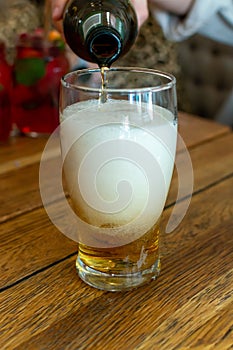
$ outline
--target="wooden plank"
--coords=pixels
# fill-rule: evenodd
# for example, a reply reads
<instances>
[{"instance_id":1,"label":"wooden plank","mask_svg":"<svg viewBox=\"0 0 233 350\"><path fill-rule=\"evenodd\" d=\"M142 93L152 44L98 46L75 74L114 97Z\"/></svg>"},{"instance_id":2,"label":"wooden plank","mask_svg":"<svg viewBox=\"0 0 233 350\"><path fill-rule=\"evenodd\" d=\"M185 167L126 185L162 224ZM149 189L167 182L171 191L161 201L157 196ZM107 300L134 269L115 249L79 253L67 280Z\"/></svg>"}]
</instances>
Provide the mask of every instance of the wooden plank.
<instances>
[{"instance_id":1,"label":"wooden plank","mask_svg":"<svg viewBox=\"0 0 233 350\"><path fill-rule=\"evenodd\" d=\"M29 157L41 152L43 149L47 141L48 137L43 137L33 138L22 136L14 136L16 137L11 137L8 143L0 146L0 164L2 165L3 163L11 161L16 162L25 157Z\"/></svg>"},{"instance_id":2,"label":"wooden plank","mask_svg":"<svg viewBox=\"0 0 233 350\"><path fill-rule=\"evenodd\" d=\"M41 159L41 155L47 141L47 138L30 139L25 137L21 139L20 138L16 139L11 145L0 148L0 175L11 171L18 170L33 164L39 163ZM60 155L59 141L59 137L53 137L51 143L50 151L47 155L47 159L51 159L59 155Z\"/></svg>"},{"instance_id":3,"label":"wooden plank","mask_svg":"<svg viewBox=\"0 0 233 350\"><path fill-rule=\"evenodd\" d=\"M195 331L193 328L193 332L189 332L190 334L188 338L187 337L183 343L182 341L182 348L191 349L195 343L195 349L199 349L202 350L205 344L211 344L209 348L215 350L215 349L220 350L231 348L233 340L232 337L232 323L228 321L232 319L232 313L233 305L230 301L229 304L223 305L220 303L218 311L213 317L208 320L201 313L201 309L200 312L199 317L205 321L205 327L199 327L198 328L196 324ZM206 290L206 293L209 297L207 303L206 302L207 307L210 307L210 302L216 298L214 297L210 300L210 289ZM230 296L226 295L227 300ZM224 281L219 281L217 282L221 283ZM198 308L194 311L197 312Z\"/></svg>"},{"instance_id":4,"label":"wooden plank","mask_svg":"<svg viewBox=\"0 0 233 350\"><path fill-rule=\"evenodd\" d=\"M233 294L230 295L231 289L231 284L233 281L233 269L219 278L207 284L208 286L195 295L190 298L184 305L180 307L158 326L137 349L140 350L154 347L154 348L170 350L174 346L181 348L189 349L190 345L196 349L196 346L202 346L202 349L206 347L215 348L216 342L219 346L223 346L222 340L232 327L228 324L232 319L232 313L228 311L233 305ZM212 333L212 326L214 320L218 319L218 328L215 328L215 333ZM228 346L232 345L231 340L228 338ZM207 336L205 335L211 332L213 337ZM228 292L226 294L226 288Z\"/></svg>"},{"instance_id":5,"label":"wooden plank","mask_svg":"<svg viewBox=\"0 0 233 350\"><path fill-rule=\"evenodd\" d=\"M40 161L41 153L45 146L48 139L47 136L35 138L30 138L21 136L11 137L9 143L0 147L0 174L26 166ZM215 122L180 112L179 115L179 131L187 147L192 147L206 141L230 132L230 128L226 126L215 123ZM51 146L51 157L54 151L54 156L59 153L59 137L54 137Z\"/></svg>"},{"instance_id":6,"label":"wooden plank","mask_svg":"<svg viewBox=\"0 0 233 350\"><path fill-rule=\"evenodd\" d=\"M28 293L23 293L21 300L21 307L26 309L24 316L18 317L19 325L11 321L11 315L3 322L4 330L9 336L6 341L7 346L18 350L31 349L95 349L100 350L111 349L115 350L154 349L169 350L181 344L189 343L188 339L192 336L192 343L196 345L203 344L199 349L207 348L216 349L213 345L218 344L218 349L224 349L223 344L231 345L231 337L223 339L230 329L231 314L224 311L231 308L232 299L226 298L226 292L230 292L230 284L233 278L229 279L229 273L208 284L196 294L182 290L179 301L175 294L167 303L166 292L166 286L157 281L156 289L154 283L142 289L123 294L112 295L99 291L93 292L87 287L70 279L71 287L64 274L73 274L67 265L62 264L62 268L51 274L51 278L58 278L58 273L62 274L63 282L62 286L56 288L51 280L48 281L48 275L42 275L48 285L42 289L38 286L28 291L39 294L32 299ZM208 326L212 324L213 320L219 317L220 312L224 313L221 320L220 327L216 329L214 341L200 337L200 331L205 334L212 330ZM218 287L218 293L213 300L204 298L204 293L211 295L216 292L216 285L224 282L224 290ZM49 308L41 301L42 297L46 298L49 304ZM29 297L29 303L25 303L24 299ZM18 332L16 337L12 331ZM12 304L9 312L14 308ZM181 322L182 329L178 328ZM184 346L180 349L189 349ZM65 293L66 299L61 295ZM34 282L41 283L38 279ZM221 303L221 297L225 298ZM16 310L20 307L16 304ZM172 313L175 317L169 317ZM218 303L222 304L218 308Z\"/></svg>"},{"instance_id":7,"label":"wooden plank","mask_svg":"<svg viewBox=\"0 0 233 350\"><path fill-rule=\"evenodd\" d=\"M0 222L10 219L37 208L42 207L42 202L39 187L39 163L31 165L18 169L17 172L8 172L4 174L0 175L0 191L1 195L0 218ZM53 167L60 166L60 158L53 158L48 161L49 165L46 171L45 176L47 182L47 187L48 195L52 201L58 199L58 195L54 189Z\"/></svg>"},{"instance_id":8,"label":"wooden plank","mask_svg":"<svg viewBox=\"0 0 233 350\"><path fill-rule=\"evenodd\" d=\"M39 270L55 262L76 251L76 244L66 238L52 225L43 209L37 210L21 217L16 220L12 220L3 224L0 234L1 244L1 287L11 284L29 275L35 271ZM216 188L213 187L211 197L206 199L204 203L207 207L201 207L193 213L194 217L193 220L197 222L192 229L192 235L196 235L200 229L211 229L232 217L232 208L230 205L232 202L232 195L229 184L229 188L225 185L223 193L218 193L219 199L213 208L212 217L208 215L205 217L206 212L208 213L208 201L216 202ZM171 254L176 248L176 240L173 248L174 241L169 239L174 233L167 234L162 237L163 247L162 252L163 256ZM176 237L180 241L180 245L190 244L190 232L181 229L181 233L176 233ZM63 215L62 207L59 207L59 203L55 203L54 209L62 219ZM165 211L163 227L167 221L172 209ZM222 216L214 214L220 212ZM185 226L185 219L181 226ZM20 258L21 264L17 263ZM189 210L187 216L190 216ZM226 180L226 184L230 183ZM195 203L195 196L193 200Z\"/></svg>"},{"instance_id":9,"label":"wooden plank","mask_svg":"<svg viewBox=\"0 0 233 350\"><path fill-rule=\"evenodd\" d=\"M180 112L178 118L179 116L179 132L183 139L187 147L193 147L201 144L204 142L209 141L213 139L223 135L231 132L231 129L227 126L219 124L211 120L206 119L182 112Z\"/></svg>"},{"instance_id":10,"label":"wooden plank","mask_svg":"<svg viewBox=\"0 0 233 350\"><path fill-rule=\"evenodd\" d=\"M42 203L38 187L39 171L39 163L17 169L17 176L15 171L6 172L0 175L0 191L1 195L0 218L0 222L7 220L31 210L41 207ZM194 190L197 191L231 174L233 165L232 158L233 134L229 133L222 137L220 137L190 151L191 157L195 171L195 175ZM54 180L53 176L55 167L59 166L61 158L52 156L48 160L48 165L46 169L45 177L47 182L48 197L53 201L59 198L54 187ZM182 176L181 179L183 185L185 183L186 165L185 153L181 152L177 154L177 165ZM177 177L175 173L173 179L167 205L175 201L177 190Z\"/></svg>"},{"instance_id":11,"label":"wooden plank","mask_svg":"<svg viewBox=\"0 0 233 350\"><path fill-rule=\"evenodd\" d=\"M233 140L233 133L229 133L229 134L207 142L200 147L196 147L190 150L189 154L191 158L192 166L194 174L193 183L194 187L193 189L194 193L199 191L233 174L233 162L232 158ZM173 176L167 201L167 205L170 205L176 200L178 185L177 169L178 169L180 178L180 185L182 185L184 194L189 192L189 186L190 182L189 175L187 171L187 153L181 152L176 155L176 168Z\"/></svg>"},{"instance_id":12,"label":"wooden plank","mask_svg":"<svg viewBox=\"0 0 233 350\"><path fill-rule=\"evenodd\" d=\"M1 225L0 237L1 243L0 268L1 273L0 288L5 288L43 268L77 252L78 246L76 243L67 238L61 233L57 229L51 222L44 209L40 208L25 215L20 216L14 220L10 220ZM62 210L57 202L55 206L55 210L62 215Z\"/></svg>"},{"instance_id":13,"label":"wooden plank","mask_svg":"<svg viewBox=\"0 0 233 350\"><path fill-rule=\"evenodd\" d=\"M65 242L65 238L61 238L60 235L50 222L44 209L39 209L42 205L39 193L33 177L28 170L27 175L29 174L27 182L25 179L25 170L20 170L16 178L12 177L11 188L5 188L4 181L1 182L3 197L9 196L0 209L2 221L12 219L1 226L0 237L4 251L1 264L7 272L2 273L1 286L10 284L32 273L33 269L37 270L76 251L72 244L67 246ZM207 187L212 185L233 173L231 152L232 142L232 135L230 134L215 141L216 148L213 152L213 145L211 141L199 148L193 149L191 153L196 171L195 174L195 191L197 192ZM171 188L167 204L170 204L175 201L177 183L175 178ZM54 246L54 241L58 242L53 254L49 251L46 254L46 259L43 259L45 241L48 250ZM59 202L54 205L54 210L63 218L63 213ZM52 178L48 185L51 201L56 199L52 189ZM42 261L34 259L32 264L33 247L42 258ZM23 261L22 265L17 265L18 253ZM59 244L62 244L65 252L62 249L59 255ZM20 183L27 183L27 188L21 187ZM184 173L186 164L182 164ZM26 250L30 253L29 256L25 255ZM13 240L15 240L15 244L11 245ZM23 216L16 217L19 213ZM8 182L6 177L6 187ZM222 202L223 207L226 205ZM38 249L35 248L38 244Z\"/></svg>"},{"instance_id":14,"label":"wooden plank","mask_svg":"<svg viewBox=\"0 0 233 350\"><path fill-rule=\"evenodd\" d=\"M1 343L3 348L26 349L97 349L101 350L110 349L114 350L155 349L167 350L175 347L188 346L192 336L192 345L200 345L211 348L214 342L220 349L223 344L231 344L228 336L232 320L228 311L233 300L232 291L233 274L232 267L233 252L232 247L233 240L232 231L233 198L229 190L233 185L233 179L231 178L193 197L189 212L180 226L175 232L167 236L169 252L162 260L162 273L158 280L142 288L126 293L110 293L99 291L87 286L77 278L74 266L75 256L28 279L1 293L0 297L1 313ZM215 324L214 338L199 336L212 331L212 324ZM221 312L222 317L220 327L216 327L216 322Z\"/></svg>"}]
</instances>

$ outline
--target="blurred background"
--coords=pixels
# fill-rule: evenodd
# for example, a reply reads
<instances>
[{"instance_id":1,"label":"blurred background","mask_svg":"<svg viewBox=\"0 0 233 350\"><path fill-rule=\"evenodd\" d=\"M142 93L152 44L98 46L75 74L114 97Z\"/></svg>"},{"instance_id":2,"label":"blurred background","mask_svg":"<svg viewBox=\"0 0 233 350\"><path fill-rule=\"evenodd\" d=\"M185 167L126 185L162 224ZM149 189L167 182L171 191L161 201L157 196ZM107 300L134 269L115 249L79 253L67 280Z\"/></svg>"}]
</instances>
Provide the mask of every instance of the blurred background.
<instances>
[{"instance_id":1,"label":"blurred background","mask_svg":"<svg viewBox=\"0 0 233 350\"><path fill-rule=\"evenodd\" d=\"M0 0L0 49L1 53L0 72L0 139L5 140L9 131L9 111L11 110L11 124L14 128L10 132L18 132L34 136L53 131L58 122L58 93L60 76L71 70L84 67L87 63L80 60L69 51L58 32L54 29L48 19L48 8L43 0ZM177 79L178 104L179 110L198 115L204 118L214 119L224 124L232 125L233 115L233 101L228 96L232 94L233 82L233 47L216 42L200 35L195 35L180 43L173 43L165 39L161 29L151 15L141 28L138 38L133 48L128 54L117 61L114 65L129 66L137 66L157 69L172 73ZM32 110L36 113L50 115L50 121L41 118L38 125L30 125L29 116ZM12 88L9 84L9 76L13 76ZM8 90L12 98L7 98ZM4 135L3 129L7 130ZM34 92L33 96L32 85Z\"/></svg>"}]
</instances>

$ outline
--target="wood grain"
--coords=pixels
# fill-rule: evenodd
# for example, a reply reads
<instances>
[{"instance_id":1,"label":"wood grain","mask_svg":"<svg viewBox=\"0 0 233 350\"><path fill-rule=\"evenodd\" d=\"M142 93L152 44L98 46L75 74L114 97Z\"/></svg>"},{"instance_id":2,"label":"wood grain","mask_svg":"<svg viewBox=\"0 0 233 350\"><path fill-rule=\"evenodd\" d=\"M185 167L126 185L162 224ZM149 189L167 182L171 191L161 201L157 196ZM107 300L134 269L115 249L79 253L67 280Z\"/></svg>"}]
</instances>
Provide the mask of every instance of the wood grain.
<instances>
[{"instance_id":1,"label":"wood grain","mask_svg":"<svg viewBox=\"0 0 233 350\"><path fill-rule=\"evenodd\" d=\"M40 161L41 154L48 140L47 136L34 138L22 137L14 137L10 138L9 143L0 147L0 174L26 166ZM189 148L225 134L230 133L230 128L226 126L217 124L212 121L190 115L180 112L179 115L179 131L187 147ZM55 135L52 140L51 145L51 156L55 156L59 151L59 138Z\"/></svg>"},{"instance_id":2,"label":"wood grain","mask_svg":"<svg viewBox=\"0 0 233 350\"><path fill-rule=\"evenodd\" d=\"M39 162L21 168L17 170L17 177L14 171L7 172L0 175L0 191L1 195L0 218L0 223L11 218L42 206L41 196L39 190ZM231 133L204 144L202 148L191 149L190 154L195 171L194 190L197 191L213 182L225 177L232 173L233 164L231 151L233 146L233 137ZM47 187L48 197L50 197L52 202L59 198L54 187L53 169L61 164L60 157L56 156L58 151L55 147L53 156L48 159L47 174L44 175L47 179ZM181 180L183 187L185 183L186 161L186 153L182 152L177 154L176 163L182 176ZM177 176L175 172L171 186L167 206L176 200L177 193Z\"/></svg>"},{"instance_id":3,"label":"wood grain","mask_svg":"<svg viewBox=\"0 0 233 350\"><path fill-rule=\"evenodd\" d=\"M67 255L74 253L77 249L75 245L70 242L66 244L66 240L52 224L43 208L39 208L42 204L35 183L31 182L36 194L37 195L33 196L33 191L29 190L21 189L17 186L20 176L15 179L15 196L12 196L8 218L23 211L27 213L18 217L17 221L8 221L1 226L0 236L2 249L4 250L0 262L0 267L4 266L2 273L1 286L11 284L31 273L34 269L39 270L45 266L63 258ZM233 174L232 158L229 149L233 139L231 135L223 137L217 140L217 147L219 145L219 153L217 159L221 159L221 163L217 162L210 172L210 164L214 164L213 159L213 155L217 153L213 151L213 146L212 142L208 143L200 149L191 150L191 155L194 160L195 178L195 189L196 193L204 188L215 184L218 179L224 178L228 175ZM67 219L63 213L63 209L59 201L53 204L55 213L65 221ZM171 191L172 195L169 197L170 203L176 199L175 186L172 183ZM220 201L220 208L217 204L216 208L220 210L222 205L224 207L227 196L232 194L228 189L223 201ZM164 217L164 228L170 214L170 210ZM164 254L167 252L166 240L163 236ZM0 209L6 212L7 203ZM212 219L215 224L218 219L218 215ZM21 264L16 263L20 256ZM209 221L204 225L213 225ZM3 189L3 193L8 190ZM62 245L62 249L58 248ZM6 218L4 213L3 218ZM14 245L11 244L14 240ZM11 183L14 183L12 179Z\"/></svg>"},{"instance_id":4,"label":"wood grain","mask_svg":"<svg viewBox=\"0 0 233 350\"><path fill-rule=\"evenodd\" d=\"M185 143L188 148L196 147L204 142L207 142L220 136L231 132L231 129L227 126L218 124L210 120L195 116L186 113L180 112L178 117L179 123L179 132ZM178 144L178 151L180 147Z\"/></svg>"},{"instance_id":5,"label":"wood grain","mask_svg":"<svg viewBox=\"0 0 233 350\"><path fill-rule=\"evenodd\" d=\"M39 187L39 164L37 161L36 163L19 169L17 170L17 174L13 171L0 175L1 207L0 205L0 222L2 222L37 208L42 207L42 202ZM52 169L60 164L60 158L55 158L49 160L49 165L47 171L47 184L48 198L49 196L52 202L59 198L54 189L54 181Z\"/></svg>"},{"instance_id":6,"label":"wood grain","mask_svg":"<svg viewBox=\"0 0 233 350\"><path fill-rule=\"evenodd\" d=\"M230 322L225 322L216 330L215 337L210 344L205 337L200 339L194 335L200 331L208 333L208 326L215 322L221 310L226 314L233 300L232 291L232 266L233 250L232 222L233 204L229 189L233 184L233 178L220 183L217 197L215 186L193 198L189 212L181 226L172 234L167 237L169 247L174 248L162 259L163 269L159 279L145 287L128 293L108 293L95 290L81 282L75 274L74 264L75 256L47 269L1 293L0 302L2 309L3 343L17 349L60 349L108 349L146 349L150 348L169 349L173 346L188 346L190 337L196 338L191 344L212 345L213 341L218 343L229 331L231 326ZM225 208L221 215L216 215L219 211L218 207L222 207L225 202Z\"/></svg>"},{"instance_id":7,"label":"wood grain","mask_svg":"<svg viewBox=\"0 0 233 350\"><path fill-rule=\"evenodd\" d=\"M158 280L130 292L122 293L109 293L89 287L78 278L75 269L75 261L77 253L77 245L59 232L50 221L43 207L38 186L38 178L40 157L47 139L12 138L9 145L0 148L0 191L1 195L0 218L0 271L1 275L0 290L0 313L1 317L0 338L0 349L9 350L17 349L22 350L73 350L149 350L230 350L233 346L233 271L232 267L233 255L233 164L232 160L233 138L229 128L209 121L180 113L179 130L189 149L194 171L194 192L189 209L183 220L173 232L161 234L162 271ZM64 214L60 199L54 191L52 169L58 164L59 146L56 139L47 157L48 165L44 171L52 210L69 226L69 219ZM177 175L175 171L162 223L164 230L169 219L176 225L185 207L185 197L174 207L177 188ZM177 163L180 171L183 175L182 184L186 185L185 153L182 144L178 148Z\"/></svg>"},{"instance_id":8,"label":"wood grain","mask_svg":"<svg viewBox=\"0 0 233 350\"><path fill-rule=\"evenodd\" d=\"M78 245L64 236L51 222L43 208L28 213L28 214L21 216L15 220L11 220L2 225L0 235L1 245L0 268L1 273L0 290L5 288L23 279L37 271L62 260L68 256L77 253ZM57 212L61 211L59 205L58 203L54 208Z\"/></svg>"},{"instance_id":9,"label":"wood grain","mask_svg":"<svg viewBox=\"0 0 233 350\"><path fill-rule=\"evenodd\" d=\"M0 150L0 159L1 173L3 170L3 165L6 163L12 162L12 168L14 164L16 170L20 164L21 158L35 157L38 153L39 157L47 141L48 137L33 138L17 136L18 137L11 137L6 145L1 145Z\"/></svg>"},{"instance_id":10,"label":"wood grain","mask_svg":"<svg viewBox=\"0 0 233 350\"><path fill-rule=\"evenodd\" d=\"M0 191L1 195L0 218L0 222L2 222L31 210L41 207L42 205L39 189L39 164L41 157L41 153L45 146L47 138L32 139L25 137L21 138L12 138L8 147L7 146L0 148ZM205 142L202 140L211 140L215 135L215 143L217 138L220 137L220 141L216 143L216 149L221 157L224 157L228 165L231 157L230 150L232 143L232 134L224 141L220 136L226 135L230 132L229 128L225 126L220 126L210 121L200 118L197 120L193 117L185 114L181 114L180 121L180 132L186 142L187 148ZM48 177L47 190L52 202L58 198L54 187L52 173L53 175L53 169L61 164L59 144L59 139L55 137L51 143L51 147L50 151L47 155L48 161L48 167L47 171ZM206 151L206 157L198 152L197 157L204 161L200 165L201 170L204 163L207 168L211 164L214 154L211 146ZM177 163L181 169L181 171L185 170L184 153L181 152L177 157ZM174 180L172 187L172 191L168 201L168 205L175 200L177 187ZM225 170L219 166L226 163L217 164L214 170L221 171ZM200 122L200 130L206 130L206 132L198 132ZM192 134L190 134L189 129L191 125ZM212 155L211 159L208 157Z\"/></svg>"}]
</instances>

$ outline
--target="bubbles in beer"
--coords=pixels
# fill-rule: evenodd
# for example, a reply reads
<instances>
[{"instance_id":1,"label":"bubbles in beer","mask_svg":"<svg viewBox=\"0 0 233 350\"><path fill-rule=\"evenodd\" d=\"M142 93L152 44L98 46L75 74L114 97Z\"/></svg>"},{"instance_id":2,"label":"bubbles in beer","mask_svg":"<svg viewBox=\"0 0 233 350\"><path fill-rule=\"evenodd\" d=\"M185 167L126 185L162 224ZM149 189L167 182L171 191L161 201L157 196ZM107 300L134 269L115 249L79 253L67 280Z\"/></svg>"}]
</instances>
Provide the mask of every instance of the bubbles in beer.
<instances>
[{"instance_id":1,"label":"bubbles in beer","mask_svg":"<svg viewBox=\"0 0 233 350\"><path fill-rule=\"evenodd\" d=\"M102 67L101 68L101 90L100 94L99 99L101 103L105 103L107 100L107 87L108 81L107 76L107 72L109 69L110 68L104 66Z\"/></svg>"}]
</instances>

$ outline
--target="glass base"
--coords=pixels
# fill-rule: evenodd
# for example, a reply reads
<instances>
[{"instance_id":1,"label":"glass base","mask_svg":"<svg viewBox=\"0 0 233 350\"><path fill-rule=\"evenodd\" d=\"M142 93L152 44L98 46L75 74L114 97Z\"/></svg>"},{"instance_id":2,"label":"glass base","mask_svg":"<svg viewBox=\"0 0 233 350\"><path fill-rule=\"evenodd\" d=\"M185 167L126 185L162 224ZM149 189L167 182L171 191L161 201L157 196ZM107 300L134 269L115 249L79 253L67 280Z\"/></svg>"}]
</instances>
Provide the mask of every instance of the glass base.
<instances>
[{"instance_id":1,"label":"glass base","mask_svg":"<svg viewBox=\"0 0 233 350\"><path fill-rule=\"evenodd\" d=\"M82 260L78 257L76 261L76 268L79 276L83 281L89 285L98 289L109 291L125 291L133 289L139 287L148 283L155 279L159 276L160 270L160 258L148 269L134 273L127 274L123 274L105 273L94 269L84 264Z\"/></svg>"}]
</instances>

